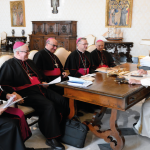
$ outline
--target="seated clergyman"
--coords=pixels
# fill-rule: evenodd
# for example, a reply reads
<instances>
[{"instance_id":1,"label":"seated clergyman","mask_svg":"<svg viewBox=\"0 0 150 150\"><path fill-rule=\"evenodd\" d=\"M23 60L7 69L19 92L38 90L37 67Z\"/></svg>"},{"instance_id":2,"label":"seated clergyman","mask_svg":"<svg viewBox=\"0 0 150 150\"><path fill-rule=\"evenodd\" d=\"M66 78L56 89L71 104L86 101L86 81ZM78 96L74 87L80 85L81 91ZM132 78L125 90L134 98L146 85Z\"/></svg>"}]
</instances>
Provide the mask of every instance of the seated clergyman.
<instances>
[{"instance_id":1,"label":"seated clergyman","mask_svg":"<svg viewBox=\"0 0 150 150\"><path fill-rule=\"evenodd\" d=\"M77 46L77 49L70 54L67 59L65 63L65 70L69 70L70 74L70 76L77 77L82 77L80 76L85 75L93 72L92 67L93 63L92 62L90 53L87 50L86 52L88 44L86 38L78 38L76 42Z\"/></svg>"},{"instance_id":2,"label":"seated clergyman","mask_svg":"<svg viewBox=\"0 0 150 150\"><path fill-rule=\"evenodd\" d=\"M46 139L46 144L56 149L60 149L62 150L66 148L59 142L57 138L61 136L62 132L62 131L61 127L69 113L69 109L68 104L65 98L53 91L49 89L46 89L48 85L40 85L46 80L44 79L46 77L41 75L33 61L28 59L29 50L27 45L22 42L16 42L13 47L14 54L14 58L10 59L3 64L0 70L0 83L3 89L7 92L11 93L15 92L19 94L21 97L25 97L23 105L33 107L39 117L39 122L38 122L40 130L47 140Z\"/></svg>"},{"instance_id":3,"label":"seated clergyman","mask_svg":"<svg viewBox=\"0 0 150 150\"><path fill-rule=\"evenodd\" d=\"M112 57L111 54L104 50L103 51L104 47L104 42L102 40L98 40L96 43L96 49L91 52L91 56L93 63L94 69L100 68L103 67L112 67L116 66Z\"/></svg>"},{"instance_id":4,"label":"seated clergyman","mask_svg":"<svg viewBox=\"0 0 150 150\"><path fill-rule=\"evenodd\" d=\"M150 139L150 128L149 130L150 124L150 117L149 119L150 113L150 99L146 100L142 105L141 110L140 117L137 123L136 124L135 123L133 127L135 131L139 134L143 136L149 137ZM129 82L129 84L140 84L147 87L148 86L150 86L150 78L146 78L144 79L138 80L134 79L130 79ZM138 73L142 75L147 74L147 71L141 69L142 70L137 71L140 72Z\"/></svg>"},{"instance_id":5,"label":"seated clergyman","mask_svg":"<svg viewBox=\"0 0 150 150\"><path fill-rule=\"evenodd\" d=\"M34 62L38 68L40 72L44 74L46 77L46 81L49 82L55 79L60 76L62 77L62 81L67 78L67 73L65 72L61 63L59 59L54 53L56 50L58 46L58 41L53 38L49 38L46 40L46 44L44 49L36 53L33 59ZM48 87L51 88L56 92L62 95L64 90L62 87L59 87L55 85L52 85Z\"/></svg>"},{"instance_id":6,"label":"seated clergyman","mask_svg":"<svg viewBox=\"0 0 150 150\"><path fill-rule=\"evenodd\" d=\"M25 141L31 136L31 132L25 119L24 114L20 109L11 107L7 107L9 108L0 108L0 150L33 150L33 148L26 148L24 144ZM11 94L5 92L0 89L0 99L4 99L2 100L8 99L13 96L16 95L15 93ZM13 99L16 100L17 100L17 97Z\"/></svg>"}]
</instances>

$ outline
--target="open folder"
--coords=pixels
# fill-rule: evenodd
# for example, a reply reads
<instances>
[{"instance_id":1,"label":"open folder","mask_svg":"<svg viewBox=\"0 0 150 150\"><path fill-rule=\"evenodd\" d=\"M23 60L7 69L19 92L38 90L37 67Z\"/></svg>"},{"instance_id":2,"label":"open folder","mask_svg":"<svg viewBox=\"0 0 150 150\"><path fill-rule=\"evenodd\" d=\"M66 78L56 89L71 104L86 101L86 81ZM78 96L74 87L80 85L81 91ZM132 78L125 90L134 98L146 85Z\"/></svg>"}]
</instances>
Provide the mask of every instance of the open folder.
<instances>
[{"instance_id":1,"label":"open folder","mask_svg":"<svg viewBox=\"0 0 150 150\"><path fill-rule=\"evenodd\" d=\"M5 104L0 105L0 108L6 108L16 103L25 98L27 97L24 97L15 101L13 101L16 96L15 95L11 97L4 103Z\"/></svg>"}]
</instances>

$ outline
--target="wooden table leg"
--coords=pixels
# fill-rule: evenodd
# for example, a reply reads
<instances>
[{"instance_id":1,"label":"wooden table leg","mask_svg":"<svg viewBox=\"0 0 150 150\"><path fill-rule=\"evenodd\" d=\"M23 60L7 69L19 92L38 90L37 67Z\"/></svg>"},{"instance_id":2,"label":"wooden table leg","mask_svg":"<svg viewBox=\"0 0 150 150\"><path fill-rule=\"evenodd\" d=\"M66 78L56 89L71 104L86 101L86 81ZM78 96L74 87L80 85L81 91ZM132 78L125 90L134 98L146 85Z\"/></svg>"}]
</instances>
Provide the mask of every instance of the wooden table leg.
<instances>
[{"instance_id":1,"label":"wooden table leg","mask_svg":"<svg viewBox=\"0 0 150 150\"><path fill-rule=\"evenodd\" d=\"M102 132L99 130L97 130L98 128L92 126L92 124L85 122L83 123L86 124L88 126L91 131L92 132L98 137L103 139L108 143L110 143L111 148L114 150L122 150L124 146L124 137L121 136L116 128L116 122L117 114L117 110L113 109L112 109L111 113L110 122L110 129ZM116 139L115 141L113 138L113 137Z\"/></svg>"},{"instance_id":2,"label":"wooden table leg","mask_svg":"<svg viewBox=\"0 0 150 150\"><path fill-rule=\"evenodd\" d=\"M74 99L71 99L70 97L69 101L70 113L68 117L70 120L75 114L75 110Z\"/></svg>"}]
</instances>

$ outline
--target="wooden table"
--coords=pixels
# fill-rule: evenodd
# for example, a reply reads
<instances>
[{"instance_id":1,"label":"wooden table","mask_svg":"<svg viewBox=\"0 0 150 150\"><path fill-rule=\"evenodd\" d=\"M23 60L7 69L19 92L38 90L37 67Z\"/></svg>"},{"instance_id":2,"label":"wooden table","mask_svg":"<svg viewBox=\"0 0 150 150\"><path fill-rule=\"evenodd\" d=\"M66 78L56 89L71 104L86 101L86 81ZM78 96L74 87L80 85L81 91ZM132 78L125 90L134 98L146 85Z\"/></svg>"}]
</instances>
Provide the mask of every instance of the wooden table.
<instances>
[{"instance_id":1,"label":"wooden table","mask_svg":"<svg viewBox=\"0 0 150 150\"><path fill-rule=\"evenodd\" d=\"M124 139L119 133L116 127L116 124L117 110L125 111L140 101L144 98L148 96L150 89L144 87L140 85L119 84L113 80L115 80L115 78L113 77L109 77L104 73L96 73L96 77L94 82L91 86L83 88L75 87L67 85L67 81L57 84L59 86L64 87L64 96L69 98L70 113L69 118L73 117L75 113L74 100L77 100L85 102L102 106L109 108L111 108L110 127L110 129L106 131L102 132L99 129L97 125L93 126L89 123L90 124L86 123L89 128L97 137L102 138L107 142L110 143L111 148L114 150L119 150L123 149L124 145ZM131 71L138 69L136 64L131 64L127 63L120 66L121 67L126 68ZM115 142L112 137L113 137L117 140Z\"/></svg>"},{"instance_id":2,"label":"wooden table","mask_svg":"<svg viewBox=\"0 0 150 150\"><path fill-rule=\"evenodd\" d=\"M120 62L120 56L126 56L127 59L125 60L128 62L132 62L132 57L130 53L131 49L133 46L133 42L123 42L115 41L117 42L114 41L112 42L108 41L110 42L105 42L105 48L106 50L110 50L114 48L115 48L114 53L110 52L115 59L119 62ZM120 52L119 52L118 48L122 48L120 47L125 48L126 48L126 53Z\"/></svg>"}]
</instances>

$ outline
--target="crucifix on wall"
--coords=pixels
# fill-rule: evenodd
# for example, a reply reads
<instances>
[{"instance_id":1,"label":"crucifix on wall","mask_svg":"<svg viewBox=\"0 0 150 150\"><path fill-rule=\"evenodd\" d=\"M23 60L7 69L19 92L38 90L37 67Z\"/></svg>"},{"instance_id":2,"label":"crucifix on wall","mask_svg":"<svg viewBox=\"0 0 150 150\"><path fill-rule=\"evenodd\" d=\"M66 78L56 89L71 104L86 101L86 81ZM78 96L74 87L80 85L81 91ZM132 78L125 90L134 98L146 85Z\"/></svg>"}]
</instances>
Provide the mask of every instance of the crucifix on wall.
<instances>
[{"instance_id":1,"label":"crucifix on wall","mask_svg":"<svg viewBox=\"0 0 150 150\"><path fill-rule=\"evenodd\" d=\"M52 13L55 14L59 13L58 12L57 7L59 7L59 0L51 0L51 7L53 7Z\"/></svg>"}]
</instances>

